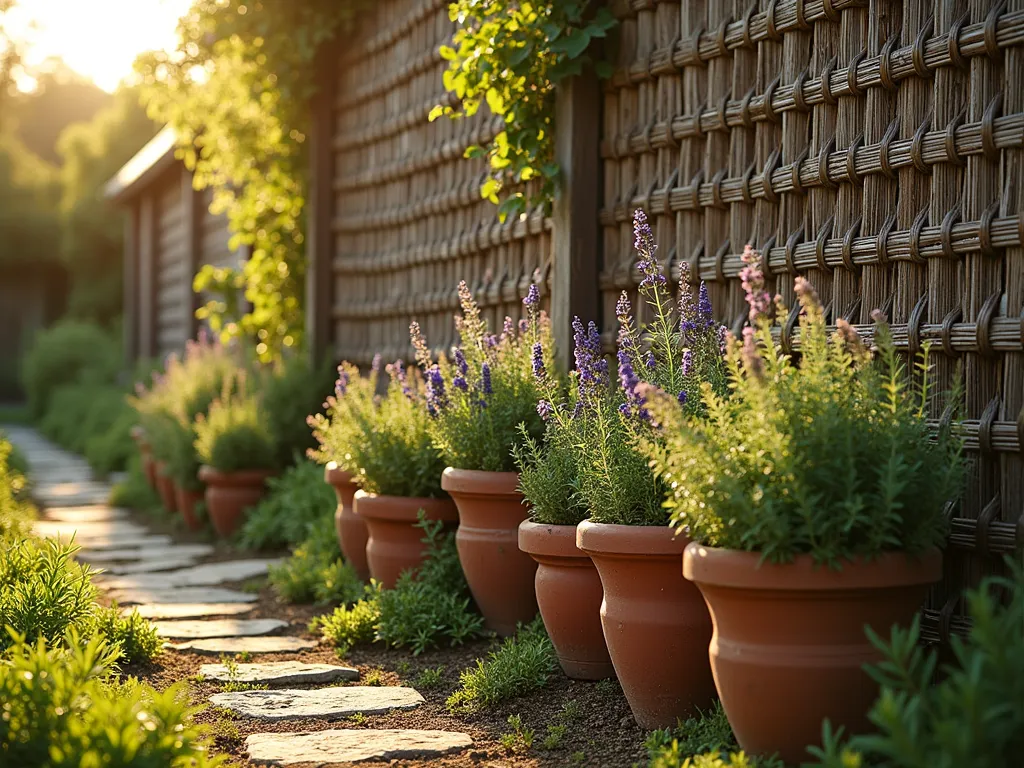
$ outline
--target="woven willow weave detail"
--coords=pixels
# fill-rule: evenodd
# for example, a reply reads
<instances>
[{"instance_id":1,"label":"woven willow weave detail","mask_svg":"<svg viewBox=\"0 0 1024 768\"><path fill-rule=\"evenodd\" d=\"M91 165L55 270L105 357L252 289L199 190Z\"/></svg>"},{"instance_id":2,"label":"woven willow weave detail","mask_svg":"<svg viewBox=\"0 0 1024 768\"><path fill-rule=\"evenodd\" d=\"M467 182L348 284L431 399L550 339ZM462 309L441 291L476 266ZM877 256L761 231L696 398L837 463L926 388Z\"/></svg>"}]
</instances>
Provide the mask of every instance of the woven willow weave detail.
<instances>
[{"instance_id":1,"label":"woven willow weave detail","mask_svg":"<svg viewBox=\"0 0 1024 768\"><path fill-rule=\"evenodd\" d=\"M973 470L964 502L949 510L953 525L943 583L933 591L923 614L925 637L940 641L967 627L959 591L1000 566L1000 556L1024 544L1024 206L1024 0L753 0L632 1L612 3L621 23L615 75L605 88L602 151L604 177L602 297L607 345L616 333L613 307L619 290L634 291L640 276L634 265L630 219L635 207L646 208L671 273L677 280L682 262L709 285L717 316L737 332L747 319L739 276L743 246L750 242L764 253L773 289L793 306L792 279L803 274L816 286L832 322L842 316L870 337L870 311L881 307L891 318L898 348L911 353L932 342L939 389L951 388L956 367L962 365L966 390L964 440ZM795 313L778 320L776 337L784 350L799 351ZM933 419L943 419L943 405L936 402Z\"/></svg>"},{"instance_id":2,"label":"woven willow weave detail","mask_svg":"<svg viewBox=\"0 0 1024 768\"><path fill-rule=\"evenodd\" d=\"M333 338L336 357L365 365L377 351L387 359L413 359L408 340L409 322L418 319L429 341L445 351L454 342L453 314L458 310L457 283L466 279L493 327L500 328L504 316L520 318L521 301L536 273L545 281L550 264L550 221L540 211L500 224L494 205L481 199L479 189L487 171L483 160L464 160L466 147L488 141L501 126L485 109L471 119L426 121L428 113L435 104L452 102L442 89L444 65L437 48L449 42L454 29L444 0L386 0L365 12L359 32L345 43L338 65L338 85L334 100L333 175Z\"/></svg>"}]
</instances>

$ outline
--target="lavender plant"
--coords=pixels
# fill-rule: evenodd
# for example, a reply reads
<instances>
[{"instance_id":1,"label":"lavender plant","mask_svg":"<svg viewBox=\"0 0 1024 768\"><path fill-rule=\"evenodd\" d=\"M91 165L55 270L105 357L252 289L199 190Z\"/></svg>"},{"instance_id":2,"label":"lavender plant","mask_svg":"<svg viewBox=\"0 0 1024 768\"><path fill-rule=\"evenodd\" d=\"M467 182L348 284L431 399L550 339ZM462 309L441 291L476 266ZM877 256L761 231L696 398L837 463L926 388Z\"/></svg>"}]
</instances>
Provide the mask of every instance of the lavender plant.
<instances>
[{"instance_id":1,"label":"lavender plant","mask_svg":"<svg viewBox=\"0 0 1024 768\"><path fill-rule=\"evenodd\" d=\"M534 509L535 521L573 525L588 516L596 522L635 525L665 525L669 521L662 505L664 488L650 469L644 443L657 440L643 388L652 385L674 394L674 406L681 416L700 418L705 412L699 394L702 383L721 393L726 390L721 348L722 329L714 322L707 287L701 282L696 300L691 290L689 272L684 264L678 299L674 301L656 258L657 246L643 210L636 210L634 217L635 245L643 278L639 287L640 298L652 309L652 319L641 326L635 321L627 295L623 292L615 311L620 324L617 358L618 388L611 390L609 364L603 357L600 332L592 321L586 328L578 318L574 319L575 367L570 398L562 403L541 375L538 380L545 395L536 408L546 423L546 447L527 434L515 454L521 471L521 488Z\"/></svg>"},{"instance_id":2,"label":"lavender plant","mask_svg":"<svg viewBox=\"0 0 1024 768\"><path fill-rule=\"evenodd\" d=\"M357 368L347 363L341 364L334 396L327 399L327 415L318 414L309 419L320 447L310 455L322 462L333 460L355 476L356 482L367 492L406 497L438 497L445 495L440 486L440 479L445 465L431 439L431 418L428 412L428 389L412 367L408 370L401 359L384 367L389 379L385 396L376 396L381 366L379 355L375 360L369 376L361 376Z\"/></svg>"},{"instance_id":3,"label":"lavender plant","mask_svg":"<svg viewBox=\"0 0 1024 768\"><path fill-rule=\"evenodd\" d=\"M797 277L795 288L800 305L800 365L774 348L767 311L770 304L757 254L747 247L744 275L753 326L745 328L741 339L729 338L727 358L732 396L727 398L708 384L700 392L708 419L688 418L671 407L672 393L649 391L651 411L663 428L663 439L648 441L648 450L667 490L673 525L685 529L694 540L712 546L757 552L771 562L785 562L808 552L816 562L838 568L844 560L898 550L916 553L943 542L945 531L944 505L958 493L962 476L960 442L947 427L934 431L927 422L929 365L927 344L916 364L917 380L910 381L883 314L875 310L875 357L853 327L840 318L836 332L829 336L821 303L809 281Z\"/></svg>"},{"instance_id":4,"label":"lavender plant","mask_svg":"<svg viewBox=\"0 0 1024 768\"><path fill-rule=\"evenodd\" d=\"M452 349L450 360L443 356L435 362L417 322L411 324L410 333L418 362L426 379L426 395L432 436L446 463L457 468L490 471L515 471L515 462L512 452L521 423L528 435L538 440L545 426L535 407L542 394L541 380L560 382L553 366L550 324L545 313L539 310L539 289L533 284L523 302L528 316L516 324L507 316L500 335L491 334L465 281L458 284L462 313L454 318L461 343Z\"/></svg>"}]
</instances>

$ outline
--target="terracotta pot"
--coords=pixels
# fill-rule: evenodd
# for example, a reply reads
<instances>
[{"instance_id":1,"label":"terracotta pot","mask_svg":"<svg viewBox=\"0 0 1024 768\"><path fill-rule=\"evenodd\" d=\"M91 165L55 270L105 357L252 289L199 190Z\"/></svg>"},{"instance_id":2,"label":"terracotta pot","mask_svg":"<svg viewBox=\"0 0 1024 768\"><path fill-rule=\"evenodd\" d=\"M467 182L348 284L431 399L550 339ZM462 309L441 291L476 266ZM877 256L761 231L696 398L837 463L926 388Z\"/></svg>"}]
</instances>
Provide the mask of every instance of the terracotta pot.
<instances>
[{"instance_id":1,"label":"terracotta pot","mask_svg":"<svg viewBox=\"0 0 1024 768\"><path fill-rule=\"evenodd\" d=\"M754 754L777 752L787 764L807 760L806 745L820 743L822 719L856 733L870 728L866 715L879 689L861 667L881 658L864 633L865 624L886 637L893 624L909 625L929 586L941 577L941 554L936 548L914 562L901 553L886 554L876 560L845 563L839 572L815 567L809 555L784 565L759 564L760 554L705 547L692 542L685 551L682 573L702 590L714 620L714 634L710 647L710 659L720 699L742 749Z\"/></svg>"},{"instance_id":2,"label":"terracotta pot","mask_svg":"<svg viewBox=\"0 0 1024 768\"><path fill-rule=\"evenodd\" d=\"M152 456L151 450L147 443L140 444L141 463L141 467L145 478L150 487L156 490L158 485L157 468L157 463Z\"/></svg>"},{"instance_id":3,"label":"terracotta pot","mask_svg":"<svg viewBox=\"0 0 1024 768\"><path fill-rule=\"evenodd\" d=\"M529 555L519 549L518 529L521 522L528 517L529 509L523 503L523 495L517 490L519 474L512 472L490 472L459 469L447 467L442 476L442 488L451 495L459 511L459 524L456 541L460 562L472 595L484 618L486 627L503 636L514 634L518 623L530 622L537 614L538 608L534 582L537 564Z\"/></svg>"},{"instance_id":4,"label":"terracotta pot","mask_svg":"<svg viewBox=\"0 0 1024 768\"><path fill-rule=\"evenodd\" d=\"M325 480L335 491L338 501L334 517L336 531L340 548L346 562L350 563L361 579L366 580L370 577L366 553L368 534L365 521L353 511L353 500L358 487L352 479L352 474L339 468L335 462L329 462L325 468Z\"/></svg>"},{"instance_id":5,"label":"terracotta pot","mask_svg":"<svg viewBox=\"0 0 1024 768\"><path fill-rule=\"evenodd\" d=\"M583 522L577 528L577 546L591 557L599 573L605 593L600 612L605 638L615 671L637 723L644 729L674 727L678 720L711 706L715 690L706 650L712 634L712 621L699 591L681 576L679 566L682 554L689 540L666 526L628 526Z\"/></svg>"},{"instance_id":6,"label":"terracotta pot","mask_svg":"<svg viewBox=\"0 0 1024 768\"><path fill-rule=\"evenodd\" d=\"M590 557L576 547L576 526L541 524L526 520L521 523L518 532L520 550L530 554L538 564L535 579L536 598L544 624L553 643L560 665L568 677L584 680L600 680L614 675L601 624L600 613L603 591L599 575Z\"/></svg>"},{"instance_id":7,"label":"terracotta pot","mask_svg":"<svg viewBox=\"0 0 1024 768\"><path fill-rule=\"evenodd\" d=\"M171 477L167 474L167 468L165 462L155 462L155 487L161 500L163 506L166 511L173 513L177 511L177 502L174 483Z\"/></svg>"},{"instance_id":8,"label":"terracotta pot","mask_svg":"<svg viewBox=\"0 0 1024 768\"><path fill-rule=\"evenodd\" d=\"M205 465L199 468L198 479L206 485L204 497L208 516L215 531L222 537L227 537L236 532L243 522L246 510L260 502L265 494L265 480L274 474L267 470L249 470L233 472L221 472Z\"/></svg>"},{"instance_id":9,"label":"terracotta pot","mask_svg":"<svg viewBox=\"0 0 1024 768\"><path fill-rule=\"evenodd\" d=\"M437 498L405 497L370 494L360 490L355 493L353 507L356 514L365 522L368 533L366 556L370 575L386 588L392 588L403 571L417 568L421 564L426 547L423 530L417 526L418 514L422 508L428 520L441 520L453 527L459 518L454 504L450 498Z\"/></svg>"},{"instance_id":10,"label":"terracotta pot","mask_svg":"<svg viewBox=\"0 0 1024 768\"><path fill-rule=\"evenodd\" d=\"M204 500L204 490L188 490L183 488L179 485L175 483L175 490L178 510L182 515L189 530L194 531L200 531L203 527L203 522L198 516L195 510L196 504Z\"/></svg>"}]
</instances>

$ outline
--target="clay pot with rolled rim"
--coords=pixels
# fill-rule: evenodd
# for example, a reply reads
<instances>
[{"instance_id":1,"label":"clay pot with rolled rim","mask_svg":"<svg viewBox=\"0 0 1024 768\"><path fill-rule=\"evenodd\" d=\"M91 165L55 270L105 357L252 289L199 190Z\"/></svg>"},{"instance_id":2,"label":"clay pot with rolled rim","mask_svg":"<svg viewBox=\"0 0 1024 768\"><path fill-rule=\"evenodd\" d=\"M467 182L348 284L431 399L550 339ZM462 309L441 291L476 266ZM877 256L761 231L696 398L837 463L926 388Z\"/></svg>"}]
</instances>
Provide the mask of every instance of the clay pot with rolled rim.
<instances>
[{"instance_id":1,"label":"clay pot with rolled rim","mask_svg":"<svg viewBox=\"0 0 1024 768\"><path fill-rule=\"evenodd\" d=\"M352 474L340 468L332 461L325 466L325 481L332 486L336 494L338 502L334 516L336 533L341 551L345 559L355 570L359 577L365 581L369 578L369 570L366 552L368 534L365 521L353 511L353 498L359 486L353 481Z\"/></svg>"},{"instance_id":2,"label":"clay pot with rolled rim","mask_svg":"<svg viewBox=\"0 0 1024 768\"><path fill-rule=\"evenodd\" d=\"M174 483L172 478L167 473L167 468L165 462L156 462L155 470L156 480L156 489L161 500L162 505L166 511L173 513L177 511L177 502Z\"/></svg>"},{"instance_id":3,"label":"clay pot with rolled rim","mask_svg":"<svg viewBox=\"0 0 1024 768\"><path fill-rule=\"evenodd\" d=\"M543 621L563 671L571 678L583 680L597 680L613 677L614 673L602 629L600 613L603 591L599 575L590 557L576 547L576 526L537 523L525 519L520 525L518 533L520 549L529 554L538 564L535 579L536 598Z\"/></svg>"},{"instance_id":4,"label":"clay pot with rolled rim","mask_svg":"<svg viewBox=\"0 0 1024 768\"><path fill-rule=\"evenodd\" d=\"M690 539L666 526L631 526L583 522L577 528L577 546L592 557L605 591L600 613L606 643L615 671L637 723L644 729L674 727L678 721L712 705L715 689L706 651L712 634L711 618L700 592L679 573L682 554Z\"/></svg>"},{"instance_id":5,"label":"clay pot with rolled rim","mask_svg":"<svg viewBox=\"0 0 1024 768\"><path fill-rule=\"evenodd\" d=\"M443 472L441 486L454 500L459 512L459 527L455 536L460 562L471 592L488 628L503 636L513 635L518 623L527 623L537 615L538 608L534 582L538 563L519 548L519 525L530 514L518 489L519 475L513 472L494 472L458 469L449 466Z\"/></svg>"},{"instance_id":6,"label":"clay pot with rolled rim","mask_svg":"<svg viewBox=\"0 0 1024 768\"><path fill-rule=\"evenodd\" d=\"M175 488L177 507L183 518L188 529L192 531L200 531L203 527L203 522L198 516L195 510L196 504L204 500L205 491L202 489L195 490L187 489L176 483Z\"/></svg>"},{"instance_id":7,"label":"clay pot with rolled rim","mask_svg":"<svg viewBox=\"0 0 1024 768\"><path fill-rule=\"evenodd\" d=\"M417 526L420 509L424 511L428 520L440 520L452 529L459 518L454 504L450 498L405 497L371 494L359 489L354 495L353 510L365 522L368 534L366 557L370 576L381 583L385 588L392 588L403 571L415 569L421 565L426 548L425 533L422 528Z\"/></svg>"},{"instance_id":8,"label":"clay pot with rolled rim","mask_svg":"<svg viewBox=\"0 0 1024 768\"><path fill-rule=\"evenodd\" d=\"M914 561L902 553L889 553L871 561L846 562L839 571L815 566L809 555L801 555L789 564L760 563L761 554L713 548L691 543L685 550L682 573L702 590L715 624L709 653L718 693L739 745L749 754L777 753L789 765L807 760L806 745L820 743L823 718L853 734L871 729L866 715L878 693L878 686L863 669L864 664L880 661L880 655L865 635L865 624L884 637L894 624L909 626L929 587L941 577L942 554L935 548Z\"/></svg>"},{"instance_id":9,"label":"clay pot with rolled rim","mask_svg":"<svg viewBox=\"0 0 1024 768\"><path fill-rule=\"evenodd\" d=\"M199 470L198 478L206 487L204 498L208 516L215 531L222 537L230 536L238 530L244 521L246 510L260 502L265 494L265 480L274 474L268 470L247 470L231 472L221 472L207 465L202 465Z\"/></svg>"}]
</instances>

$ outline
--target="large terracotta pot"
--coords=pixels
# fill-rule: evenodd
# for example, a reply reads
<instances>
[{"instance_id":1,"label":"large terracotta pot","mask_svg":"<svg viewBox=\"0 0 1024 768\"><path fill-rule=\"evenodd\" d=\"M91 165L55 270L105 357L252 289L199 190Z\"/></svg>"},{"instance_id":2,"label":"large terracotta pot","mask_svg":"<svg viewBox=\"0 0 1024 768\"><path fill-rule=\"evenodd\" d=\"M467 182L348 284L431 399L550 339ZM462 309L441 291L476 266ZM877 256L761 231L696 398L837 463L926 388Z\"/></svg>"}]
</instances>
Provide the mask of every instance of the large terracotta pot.
<instances>
[{"instance_id":1,"label":"large terracotta pot","mask_svg":"<svg viewBox=\"0 0 1024 768\"><path fill-rule=\"evenodd\" d=\"M538 565L535 577L535 590L540 612L562 669L571 679L596 680L612 677L614 673L602 629L600 613L603 591L599 575L590 557L576 547L576 526L543 524L526 521L521 522L518 533L520 549L531 555Z\"/></svg>"},{"instance_id":2,"label":"large terracotta pot","mask_svg":"<svg viewBox=\"0 0 1024 768\"><path fill-rule=\"evenodd\" d=\"M428 520L441 520L453 527L458 519L457 509L450 498L439 498L403 497L371 494L359 489L354 496L353 508L356 514L365 522L368 533L366 555L370 576L387 588L392 588L403 571L417 568L422 562L426 548L424 531L417 526L419 511L423 510Z\"/></svg>"},{"instance_id":3,"label":"large terracotta pot","mask_svg":"<svg viewBox=\"0 0 1024 768\"><path fill-rule=\"evenodd\" d=\"M341 551L345 559L355 570L361 579L366 580L370 577L366 553L368 534L365 521L354 512L353 505L354 496L358 488L350 473L339 468L335 462L329 462L325 468L325 480L335 491L338 501L334 518L336 531Z\"/></svg>"},{"instance_id":4,"label":"large terracotta pot","mask_svg":"<svg viewBox=\"0 0 1024 768\"><path fill-rule=\"evenodd\" d=\"M204 497L208 516L215 531L222 537L227 537L236 532L243 522L246 510L260 502L265 494L265 480L274 473L266 470L249 470L233 472L221 472L205 465L199 468L198 479L206 485Z\"/></svg>"},{"instance_id":5,"label":"large terracotta pot","mask_svg":"<svg viewBox=\"0 0 1024 768\"><path fill-rule=\"evenodd\" d=\"M689 540L666 526L628 526L583 522L577 528L577 546L591 557L599 573L605 594L600 611L605 638L615 671L637 723L644 729L674 727L678 720L711 706L715 690L706 650L712 634L712 622L706 606L696 586L682 578L679 567L682 554Z\"/></svg>"},{"instance_id":6,"label":"large terracotta pot","mask_svg":"<svg viewBox=\"0 0 1024 768\"><path fill-rule=\"evenodd\" d=\"M184 488L178 484L175 484L175 491L178 511L180 512L189 530L194 531L200 531L203 527L203 523L196 512L196 506L199 502L204 501L204 490L189 490Z\"/></svg>"},{"instance_id":7,"label":"large terracotta pot","mask_svg":"<svg viewBox=\"0 0 1024 768\"><path fill-rule=\"evenodd\" d=\"M513 635L519 623L527 623L537 615L538 608L534 582L537 564L529 555L518 548L518 527L530 511L523 503L524 496L518 491L518 474L513 472L491 472L459 469L447 467L442 475L442 488L452 496L459 511L459 524L456 541L460 562L472 595L484 618L486 627L503 636Z\"/></svg>"},{"instance_id":8,"label":"large terracotta pot","mask_svg":"<svg viewBox=\"0 0 1024 768\"><path fill-rule=\"evenodd\" d=\"M173 513L177 511L177 502L174 483L172 478L167 473L167 468L165 462L156 462L155 470L156 488L161 500L163 506L166 511Z\"/></svg>"},{"instance_id":9,"label":"large terracotta pot","mask_svg":"<svg viewBox=\"0 0 1024 768\"><path fill-rule=\"evenodd\" d=\"M866 715L879 688L863 670L863 665L881 658L865 635L865 624L885 637L893 624L909 625L929 586L941 577L941 553L935 548L916 561L901 553L886 554L876 560L845 563L839 572L815 566L809 555L801 556L788 565L759 564L761 554L712 548L692 543L686 548L682 573L702 590L715 624L709 653L718 693L741 748L752 754L778 753L787 764L807 760L806 745L820 743L822 719L828 718L834 726L844 725L848 732L862 732L870 728Z\"/></svg>"}]
</instances>

